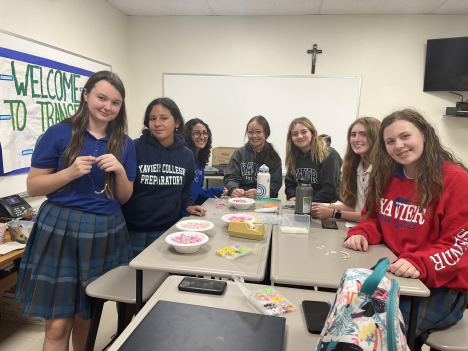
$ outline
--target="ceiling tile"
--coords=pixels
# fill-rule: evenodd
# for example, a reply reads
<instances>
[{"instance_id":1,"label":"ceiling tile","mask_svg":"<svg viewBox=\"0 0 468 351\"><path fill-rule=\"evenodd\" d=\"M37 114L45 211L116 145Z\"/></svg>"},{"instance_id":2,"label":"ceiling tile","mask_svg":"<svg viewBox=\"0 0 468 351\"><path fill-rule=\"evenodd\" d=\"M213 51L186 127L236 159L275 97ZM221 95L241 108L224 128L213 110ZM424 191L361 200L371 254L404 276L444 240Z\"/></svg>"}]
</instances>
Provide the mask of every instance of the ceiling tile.
<instances>
[{"instance_id":1,"label":"ceiling tile","mask_svg":"<svg viewBox=\"0 0 468 351\"><path fill-rule=\"evenodd\" d=\"M435 14L458 15L467 15L468 13L468 1L466 0L448 0L441 6L431 13Z\"/></svg>"},{"instance_id":2,"label":"ceiling tile","mask_svg":"<svg viewBox=\"0 0 468 351\"><path fill-rule=\"evenodd\" d=\"M425 14L430 13L444 2L444 0L324 0L321 9L320 13L325 15L342 14L344 15L349 14Z\"/></svg>"},{"instance_id":3,"label":"ceiling tile","mask_svg":"<svg viewBox=\"0 0 468 351\"><path fill-rule=\"evenodd\" d=\"M126 15L139 16L205 16L214 15L213 11L210 8L206 0L107 0L111 4Z\"/></svg>"},{"instance_id":4,"label":"ceiling tile","mask_svg":"<svg viewBox=\"0 0 468 351\"><path fill-rule=\"evenodd\" d=\"M234 0L207 0L216 15L223 16L259 16L292 15L306 15L317 14L322 0Z\"/></svg>"}]
</instances>

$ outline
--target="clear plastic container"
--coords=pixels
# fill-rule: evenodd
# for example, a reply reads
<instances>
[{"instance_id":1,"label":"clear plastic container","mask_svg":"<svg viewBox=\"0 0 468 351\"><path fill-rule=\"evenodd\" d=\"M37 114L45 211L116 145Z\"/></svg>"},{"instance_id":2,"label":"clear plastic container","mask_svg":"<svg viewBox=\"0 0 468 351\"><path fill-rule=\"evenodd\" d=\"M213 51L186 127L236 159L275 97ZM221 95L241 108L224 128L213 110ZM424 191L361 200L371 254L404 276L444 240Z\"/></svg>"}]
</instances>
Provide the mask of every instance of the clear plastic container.
<instances>
[{"instance_id":1,"label":"clear plastic container","mask_svg":"<svg viewBox=\"0 0 468 351\"><path fill-rule=\"evenodd\" d=\"M308 215L284 214L279 221L280 228L283 233L292 234L308 234L310 225L310 216Z\"/></svg>"},{"instance_id":2,"label":"clear plastic container","mask_svg":"<svg viewBox=\"0 0 468 351\"><path fill-rule=\"evenodd\" d=\"M262 213L278 213L280 208L281 208L281 200L277 199L266 198L262 199L257 199L255 202L255 212Z\"/></svg>"},{"instance_id":3,"label":"clear plastic container","mask_svg":"<svg viewBox=\"0 0 468 351\"><path fill-rule=\"evenodd\" d=\"M232 278L251 304L260 312L265 315L276 316L296 311L296 307L276 290L272 287L267 289L261 289L252 291L244 284L243 279L231 274Z\"/></svg>"},{"instance_id":4,"label":"clear plastic container","mask_svg":"<svg viewBox=\"0 0 468 351\"><path fill-rule=\"evenodd\" d=\"M220 249L216 251L216 254L229 260L233 260L243 256L247 255L264 248L267 244L267 243L263 244L257 244L252 248L238 244Z\"/></svg>"}]
</instances>

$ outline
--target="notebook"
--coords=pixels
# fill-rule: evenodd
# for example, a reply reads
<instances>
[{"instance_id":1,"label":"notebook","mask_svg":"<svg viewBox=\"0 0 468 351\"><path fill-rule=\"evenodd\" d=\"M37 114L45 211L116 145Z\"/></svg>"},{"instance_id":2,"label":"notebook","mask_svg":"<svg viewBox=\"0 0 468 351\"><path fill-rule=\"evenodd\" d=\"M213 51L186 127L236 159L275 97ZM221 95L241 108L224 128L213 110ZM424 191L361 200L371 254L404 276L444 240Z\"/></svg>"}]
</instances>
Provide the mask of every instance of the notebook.
<instances>
[{"instance_id":1,"label":"notebook","mask_svg":"<svg viewBox=\"0 0 468 351\"><path fill-rule=\"evenodd\" d=\"M164 351L226 351L230 350L237 351L282 351L284 344L285 318L194 305L160 300L137 327L120 348L119 351L147 351L151 350Z\"/></svg>"}]
</instances>

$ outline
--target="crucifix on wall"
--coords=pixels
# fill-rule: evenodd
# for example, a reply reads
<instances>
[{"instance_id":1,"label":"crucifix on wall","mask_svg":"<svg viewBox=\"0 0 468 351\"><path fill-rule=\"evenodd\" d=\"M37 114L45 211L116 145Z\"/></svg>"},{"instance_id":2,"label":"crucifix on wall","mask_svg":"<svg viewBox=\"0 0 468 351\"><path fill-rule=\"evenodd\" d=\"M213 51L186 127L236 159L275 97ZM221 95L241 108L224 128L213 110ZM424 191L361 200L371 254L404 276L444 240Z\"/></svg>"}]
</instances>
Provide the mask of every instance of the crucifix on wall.
<instances>
[{"instance_id":1,"label":"crucifix on wall","mask_svg":"<svg viewBox=\"0 0 468 351\"><path fill-rule=\"evenodd\" d=\"M322 52L322 50L318 50L317 48L317 44L313 44L313 49L307 51L308 54L312 54L312 65L311 74L315 74L316 56L317 54L321 54Z\"/></svg>"}]
</instances>

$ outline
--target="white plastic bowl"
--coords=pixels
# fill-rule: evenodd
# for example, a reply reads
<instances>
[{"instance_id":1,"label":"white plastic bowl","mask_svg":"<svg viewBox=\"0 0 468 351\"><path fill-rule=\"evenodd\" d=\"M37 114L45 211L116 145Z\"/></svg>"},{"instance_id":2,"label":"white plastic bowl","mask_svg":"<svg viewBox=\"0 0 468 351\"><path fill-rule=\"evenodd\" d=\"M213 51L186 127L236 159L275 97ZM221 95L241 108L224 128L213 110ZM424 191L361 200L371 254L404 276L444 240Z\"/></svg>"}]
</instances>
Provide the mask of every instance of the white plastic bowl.
<instances>
[{"instance_id":1,"label":"white plastic bowl","mask_svg":"<svg viewBox=\"0 0 468 351\"><path fill-rule=\"evenodd\" d=\"M177 252L182 253L194 253L198 251L202 245L209 241L209 237L203 233L199 232L184 231L182 232L178 232L170 234L165 238L166 243L172 245ZM183 234L201 237L202 241L192 244L182 244L174 242L172 238Z\"/></svg>"},{"instance_id":2,"label":"white plastic bowl","mask_svg":"<svg viewBox=\"0 0 468 351\"><path fill-rule=\"evenodd\" d=\"M249 198L242 197L240 198L232 198L227 201L237 209L239 209L243 210L247 209L256 202L254 201L256 200Z\"/></svg>"},{"instance_id":3,"label":"white plastic bowl","mask_svg":"<svg viewBox=\"0 0 468 351\"><path fill-rule=\"evenodd\" d=\"M176 223L176 228L180 230L185 231L197 232L206 231L211 229L214 228L214 224L212 222L204 220L183 220L185 221L180 221ZM185 226L190 226L190 224L200 224L202 228L194 229L188 228Z\"/></svg>"}]
</instances>

